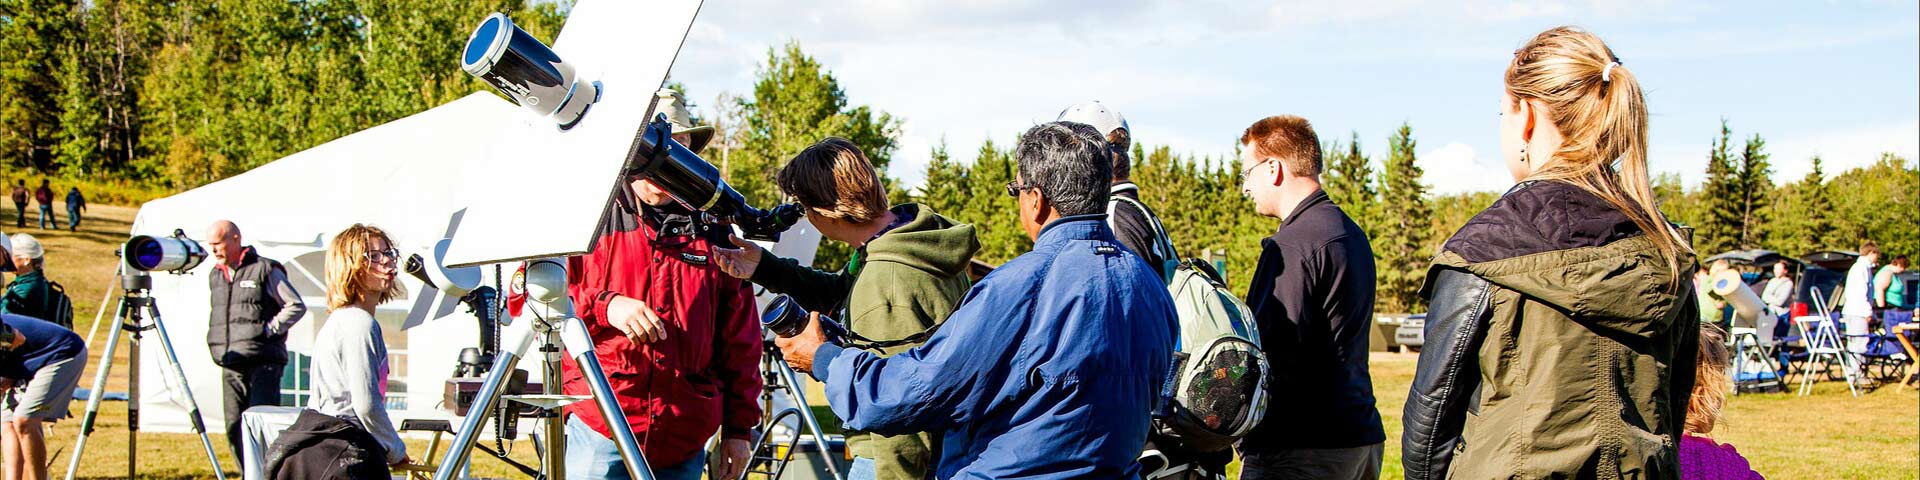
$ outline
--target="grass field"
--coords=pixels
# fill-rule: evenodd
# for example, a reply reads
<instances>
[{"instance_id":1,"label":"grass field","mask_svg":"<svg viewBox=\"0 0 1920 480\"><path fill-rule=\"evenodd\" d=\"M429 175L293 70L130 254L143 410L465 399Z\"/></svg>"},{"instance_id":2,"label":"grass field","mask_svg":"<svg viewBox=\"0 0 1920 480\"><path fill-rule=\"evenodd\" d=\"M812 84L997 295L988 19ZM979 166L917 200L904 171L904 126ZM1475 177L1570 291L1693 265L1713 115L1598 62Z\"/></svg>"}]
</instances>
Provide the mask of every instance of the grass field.
<instances>
[{"instance_id":1,"label":"grass field","mask_svg":"<svg viewBox=\"0 0 1920 480\"><path fill-rule=\"evenodd\" d=\"M1916 478L1920 463L1920 393L1889 386L1852 398L1843 383L1818 383L1808 398L1789 394L1742 395L1731 399L1726 413L1727 423L1716 430L1717 439L1734 445L1769 479L1883 479ZM113 248L126 238L134 209L101 205L91 209L93 218L77 232L41 231L29 226L25 231L39 236L49 249L49 277L65 285L76 304L76 328L90 327L99 301L111 285ZM195 436L186 434L142 433L138 442L140 478L211 478L213 474ZM1413 374L1415 355L1376 353L1372 358L1372 369L1379 405L1388 433L1384 478L1400 479L1398 438L1401 407ZM90 441L80 473L83 478L124 478L128 469L125 403L105 403L97 429ZM64 472L77 430L77 420L56 424L49 439L49 451L56 452L54 473ZM478 452L473 471L478 476L518 478L517 472ZM118 358L107 390L125 391L125 358ZM217 434L214 440L229 478L237 478L237 468ZM14 234L12 209L0 213L0 229ZM531 461L532 447L524 440L515 449L516 457ZM82 387L91 382L97 359L90 364ZM413 441L410 451L424 450L426 441ZM75 415L84 409L84 402L74 402Z\"/></svg>"}]
</instances>

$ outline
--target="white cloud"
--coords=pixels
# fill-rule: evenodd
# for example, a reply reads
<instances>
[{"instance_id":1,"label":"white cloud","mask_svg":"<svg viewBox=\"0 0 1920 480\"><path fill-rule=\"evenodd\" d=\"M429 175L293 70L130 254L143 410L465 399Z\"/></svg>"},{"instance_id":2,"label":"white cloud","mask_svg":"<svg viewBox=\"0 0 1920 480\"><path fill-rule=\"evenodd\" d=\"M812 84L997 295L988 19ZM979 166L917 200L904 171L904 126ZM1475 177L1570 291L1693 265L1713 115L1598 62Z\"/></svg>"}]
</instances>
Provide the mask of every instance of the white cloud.
<instances>
[{"instance_id":1,"label":"white cloud","mask_svg":"<svg viewBox=\"0 0 1920 480\"><path fill-rule=\"evenodd\" d=\"M1446 194L1479 191L1502 192L1513 185L1512 176L1498 158L1483 159L1467 144L1457 141L1453 141L1435 149L1420 153L1416 160L1424 172L1426 183L1432 186L1435 193Z\"/></svg>"},{"instance_id":2,"label":"white cloud","mask_svg":"<svg viewBox=\"0 0 1920 480\"><path fill-rule=\"evenodd\" d=\"M1825 173L1831 176L1853 168L1869 166L1878 160L1882 152L1893 152L1911 160L1919 158L1915 153L1920 152L1920 118L1902 122L1814 132L1769 141L1770 161L1774 169L1773 179L1778 183L1796 182L1811 170L1811 156L1821 156Z\"/></svg>"}]
</instances>

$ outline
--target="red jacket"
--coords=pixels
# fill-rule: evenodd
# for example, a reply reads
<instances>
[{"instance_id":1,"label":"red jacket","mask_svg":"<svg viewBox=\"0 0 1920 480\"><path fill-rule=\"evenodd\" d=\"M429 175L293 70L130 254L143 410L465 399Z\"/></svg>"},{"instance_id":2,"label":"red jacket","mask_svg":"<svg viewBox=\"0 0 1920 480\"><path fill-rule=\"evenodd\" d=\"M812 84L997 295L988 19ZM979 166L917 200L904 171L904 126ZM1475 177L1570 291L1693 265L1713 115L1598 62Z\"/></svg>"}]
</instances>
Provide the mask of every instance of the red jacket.
<instances>
[{"instance_id":1,"label":"red jacket","mask_svg":"<svg viewBox=\"0 0 1920 480\"><path fill-rule=\"evenodd\" d=\"M569 292L577 312L590 333L609 383L645 455L654 465L674 465L692 458L718 429L728 438L746 439L761 417L759 402L762 338L750 287L710 265L708 243L691 234L689 216L636 211L629 196L621 195L610 210L591 254L569 258ZM637 345L605 321L608 303L618 294L644 301L665 322L666 340ZM565 408L602 436L612 437L608 425L592 402L578 402ZM570 395L590 395L576 361L563 361L563 390Z\"/></svg>"}]
</instances>

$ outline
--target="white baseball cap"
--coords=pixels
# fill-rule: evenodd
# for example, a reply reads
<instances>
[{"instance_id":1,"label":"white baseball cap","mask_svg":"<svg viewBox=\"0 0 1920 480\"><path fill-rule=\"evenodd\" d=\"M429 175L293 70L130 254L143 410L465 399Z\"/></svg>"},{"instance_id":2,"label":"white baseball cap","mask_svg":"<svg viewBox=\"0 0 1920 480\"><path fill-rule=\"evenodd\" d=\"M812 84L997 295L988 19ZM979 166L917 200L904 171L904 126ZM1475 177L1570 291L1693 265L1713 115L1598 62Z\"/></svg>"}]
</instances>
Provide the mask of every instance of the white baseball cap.
<instances>
[{"instance_id":1,"label":"white baseball cap","mask_svg":"<svg viewBox=\"0 0 1920 480\"><path fill-rule=\"evenodd\" d=\"M44 253L44 249L41 243L31 235L24 233L16 233L10 237L8 249L11 255L20 256L32 259L38 259L43 257Z\"/></svg>"},{"instance_id":2,"label":"white baseball cap","mask_svg":"<svg viewBox=\"0 0 1920 480\"><path fill-rule=\"evenodd\" d=\"M1061 112L1056 120L1082 123L1093 127L1103 135L1111 134L1116 129L1127 130L1130 136L1132 133L1124 117L1118 112L1109 108L1098 101L1092 101L1071 106Z\"/></svg>"}]
</instances>

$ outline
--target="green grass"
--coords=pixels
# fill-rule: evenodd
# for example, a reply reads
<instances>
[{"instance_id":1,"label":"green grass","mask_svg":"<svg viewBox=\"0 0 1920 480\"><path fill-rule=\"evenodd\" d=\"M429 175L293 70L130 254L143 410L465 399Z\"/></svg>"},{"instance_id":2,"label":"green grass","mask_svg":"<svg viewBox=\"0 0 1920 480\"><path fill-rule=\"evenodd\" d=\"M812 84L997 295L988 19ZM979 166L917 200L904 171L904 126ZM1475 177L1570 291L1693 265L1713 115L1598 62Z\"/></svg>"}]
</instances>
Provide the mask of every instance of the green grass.
<instances>
[{"instance_id":1,"label":"green grass","mask_svg":"<svg viewBox=\"0 0 1920 480\"><path fill-rule=\"evenodd\" d=\"M1714 432L1717 439L1735 446L1768 478L1852 478L1869 479L1915 478L1920 466L1915 447L1920 444L1920 392L1887 386L1853 398L1842 383L1822 382L1806 397L1787 394L1751 394L1730 398L1725 423ZM78 232L23 230L40 237L49 250L49 276L65 285L76 302L76 326L85 334L101 297L111 285L113 250L126 236L134 209L101 205L92 208L93 219ZM1388 435L1383 478L1401 479L1399 456L1400 413L1417 358L1411 354L1374 353L1371 366L1379 407ZM212 478L211 470L195 436L187 434L141 433L138 444L140 478ZM83 478L125 478L127 474L127 434L124 402L105 403L80 472ZM56 477L64 471L78 427L76 419L54 425L49 440L49 452L58 452L53 464ZM484 477L520 478L518 472L476 450L473 474ZM120 355L110 378L109 391L125 391L125 357ZM229 478L237 478L238 467L226 452L224 440L216 434L213 439ZM515 446L515 458L533 463L531 444L524 439ZM14 234L12 208L0 212L0 229ZM815 408L830 429L837 427L826 408ZM410 451L425 451L426 440L410 440ZM82 381L90 385L97 356ZM820 390L810 389L810 399L823 399ZM84 409L84 401L72 406L76 416Z\"/></svg>"}]
</instances>

